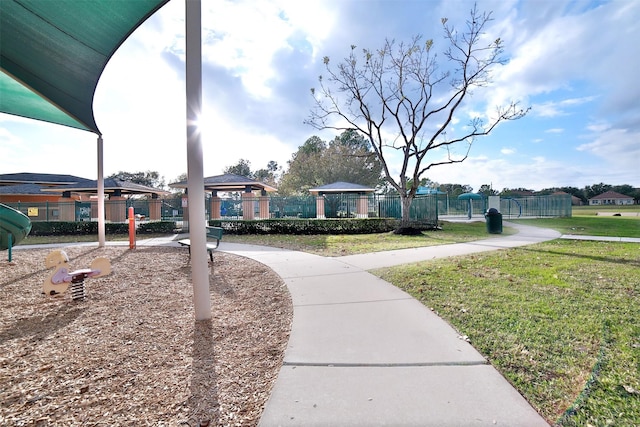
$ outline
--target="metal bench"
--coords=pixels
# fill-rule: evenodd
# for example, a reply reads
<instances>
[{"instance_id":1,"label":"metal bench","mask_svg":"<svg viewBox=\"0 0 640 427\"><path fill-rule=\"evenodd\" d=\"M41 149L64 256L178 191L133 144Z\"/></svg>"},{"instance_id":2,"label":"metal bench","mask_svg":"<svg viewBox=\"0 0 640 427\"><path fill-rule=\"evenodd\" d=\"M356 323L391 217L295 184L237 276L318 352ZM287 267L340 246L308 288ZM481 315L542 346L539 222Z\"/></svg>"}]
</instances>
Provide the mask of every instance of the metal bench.
<instances>
[{"instance_id":1,"label":"metal bench","mask_svg":"<svg viewBox=\"0 0 640 427\"><path fill-rule=\"evenodd\" d=\"M206 229L207 229L206 234L207 239L215 239L215 243L213 242L207 242L206 247L208 253L211 261L213 264L213 251L218 247L223 235L223 228L219 227L213 227L207 226ZM189 262L190 260L191 253L190 249L191 245L190 239L183 239L178 241L179 244L184 247L187 247L189 251Z\"/></svg>"}]
</instances>

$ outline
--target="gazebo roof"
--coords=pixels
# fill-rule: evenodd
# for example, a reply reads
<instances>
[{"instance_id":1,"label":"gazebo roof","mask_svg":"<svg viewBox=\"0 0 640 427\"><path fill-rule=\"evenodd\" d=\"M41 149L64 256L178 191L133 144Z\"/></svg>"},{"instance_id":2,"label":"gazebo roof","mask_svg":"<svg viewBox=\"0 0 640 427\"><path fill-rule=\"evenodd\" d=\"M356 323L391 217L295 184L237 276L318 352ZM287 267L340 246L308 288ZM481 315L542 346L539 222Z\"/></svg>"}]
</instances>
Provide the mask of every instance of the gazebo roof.
<instances>
[{"instance_id":1,"label":"gazebo roof","mask_svg":"<svg viewBox=\"0 0 640 427\"><path fill-rule=\"evenodd\" d=\"M313 194L330 193L336 194L341 193L363 193L374 192L375 189L363 185L345 182L333 182L335 183L328 184L313 188L308 190Z\"/></svg>"},{"instance_id":2,"label":"gazebo roof","mask_svg":"<svg viewBox=\"0 0 640 427\"><path fill-rule=\"evenodd\" d=\"M38 184L20 184L18 185L0 186L0 195L9 195L7 194L16 195L42 195L42 186Z\"/></svg>"},{"instance_id":3,"label":"gazebo roof","mask_svg":"<svg viewBox=\"0 0 640 427\"><path fill-rule=\"evenodd\" d=\"M248 188L252 190L262 190L271 192L277 190L276 188L262 182L256 181L246 177L234 174L223 174L204 178L204 186L206 191L244 191ZM182 181L169 184L170 187L175 188L187 188L187 181Z\"/></svg>"},{"instance_id":4,"label":"gazebo roof","mask_svg":"<svg viewBox=\"0 0 640 427\"><path fill-rule=\"evenodd\" d=\"M104 179L104 187L105 193L113 193L118 191L122 194L127 194L131 195L136 194L150 194L165 195L169 193L167 191L130 182L112 178ZM87 193L97 193L97 180L85 180L78 183L61 186L44 190L48 192L56 192L60 193L64 192Z\"/></svg>"}]
</instances>

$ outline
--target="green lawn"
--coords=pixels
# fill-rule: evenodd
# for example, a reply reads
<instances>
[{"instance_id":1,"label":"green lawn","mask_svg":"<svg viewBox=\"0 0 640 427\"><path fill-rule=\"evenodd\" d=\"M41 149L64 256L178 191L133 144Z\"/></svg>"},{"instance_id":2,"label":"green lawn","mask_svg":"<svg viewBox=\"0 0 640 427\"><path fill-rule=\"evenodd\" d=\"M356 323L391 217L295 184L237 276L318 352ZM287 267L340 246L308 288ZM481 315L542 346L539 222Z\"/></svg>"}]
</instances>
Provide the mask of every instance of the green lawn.
<instances>
[{"instance_id":1,"label":"green lawn","mask_svg":"<svg viewBox=\"0 0 640 427\"><path fill-rule=\"evenodd\" d=\"M596 216L600 212L609 214L622 213L640 213L640 205L626 205L622 206L608 205L601 206L572 206L572 216Z\"/></svg>"},{"instance_id":2,"label":"green lawn","mask_svg":"<svg viewBox=\"0 0 640 427\"><path fill-rule=\"evenodd\" d=\"M245 243L254 244L298 250L325 256L337 256L376 252L388 250L411 248L465 242L499 236L494 234L487 234L485 222L462 223L456 222L441 222L442 230L424 232L422 236L399 236L391 232L387 233L356 235L227 235L222 239L226 242ZM512 234L516 230L505 227L502 235Z\"/></svg>"},{"instance_id":3,"label":"green lawn","mask_svg":"<svg viewBox=\"0 0 640 427\"><path fill-rule=\"evenodd\" d=\"M640 261L638 244L557 240L526 247L378 270L375 274L403 289L432 309L470 339L472 344L509 380L550 423L558 423L563 426L633 426L640 420Z\"/></svg>"},{"instance_id":4,"label":"green lawn","mask_svg":"<svg viewBox=\"0 0 640 427\"><path fill-rule=\"evenodd\" d=\"M524 219L508 220L512 222L554 229L564 234L604 236L621 237L640 237L640 217L616 216L574 216L570 218L552 218Z\"/></svg>"}]
</instances>

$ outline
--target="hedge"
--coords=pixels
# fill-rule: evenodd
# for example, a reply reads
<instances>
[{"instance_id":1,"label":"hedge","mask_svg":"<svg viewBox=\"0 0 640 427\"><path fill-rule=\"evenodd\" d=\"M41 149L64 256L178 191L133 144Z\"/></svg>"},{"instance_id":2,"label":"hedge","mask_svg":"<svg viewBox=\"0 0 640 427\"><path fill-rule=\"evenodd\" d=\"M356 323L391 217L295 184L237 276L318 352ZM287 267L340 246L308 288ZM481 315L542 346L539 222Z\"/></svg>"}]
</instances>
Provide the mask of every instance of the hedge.
<instances>
[{"instance_id":1,"label":"hedge","mask_svg":"<svg viewBox=\"0 0 640 427\"><path fill-rule=\"evenodd\" d=\"M366 219L275 219L253 220L210 220L209 225L223 228L225 233L230 234L304 234L310 235L319 234L368 234L388 232L397 229L400 223L398 219L382 218L368 218ZM422 228L434 228L427 224L422 224Z\"/></svg>"},{"instance_id":2,"label":"hedge","mask_svg":"<svg viewBox=\"0 0 640 427\"><path fill-rule=\"evenodd\" d=\"M98 222L83 221L77 222L53 221L39 222L32 222L32 227L29 234L33 236L66 235L94 235L98 233ZM159 222L140 223L137 230L138 233L173 233L176 227L175 221L159 221ZM128 234L128 223L105 223L105 234Z\"/></svg>"}]
</instances>

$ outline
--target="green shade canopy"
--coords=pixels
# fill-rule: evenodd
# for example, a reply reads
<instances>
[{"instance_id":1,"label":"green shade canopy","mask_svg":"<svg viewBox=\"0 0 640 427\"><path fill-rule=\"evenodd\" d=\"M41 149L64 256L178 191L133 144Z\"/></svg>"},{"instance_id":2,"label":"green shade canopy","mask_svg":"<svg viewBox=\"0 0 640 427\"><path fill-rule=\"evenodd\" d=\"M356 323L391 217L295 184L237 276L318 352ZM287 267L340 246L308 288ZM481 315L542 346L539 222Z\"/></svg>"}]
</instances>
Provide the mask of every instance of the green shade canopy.
<instances>
[{"instance_id":1,"label":"green shade canopy","mask_svg":"<svg viewBox=\"0 0 640 427\"><path fill-rule=\"evenodd\" d=\"M483 198L482 195L474 193L464 193L460 195L459 194L458 199L463 200L480 200Z\"/></svg>"},{"instance_id":2,"label":"green shade canopy","mask_svg":"<svg viewBox=\"0 0 640 427\"><path fill-rule=\"evenodd\" d=\"M93 112L93 97L99 79L109 59L133 31L170 0L0 0L0 108L1 112L86 130L100 134Z\"/></svg>"}]
</instances>

